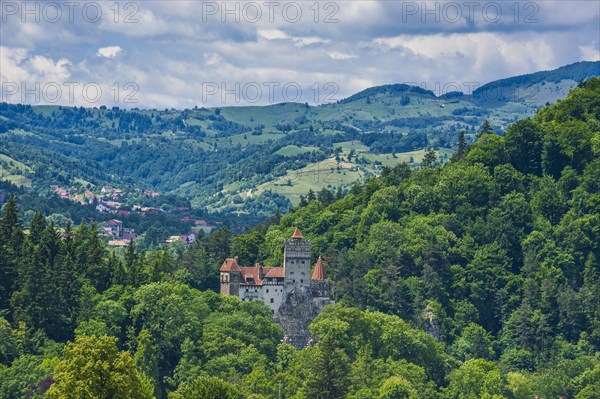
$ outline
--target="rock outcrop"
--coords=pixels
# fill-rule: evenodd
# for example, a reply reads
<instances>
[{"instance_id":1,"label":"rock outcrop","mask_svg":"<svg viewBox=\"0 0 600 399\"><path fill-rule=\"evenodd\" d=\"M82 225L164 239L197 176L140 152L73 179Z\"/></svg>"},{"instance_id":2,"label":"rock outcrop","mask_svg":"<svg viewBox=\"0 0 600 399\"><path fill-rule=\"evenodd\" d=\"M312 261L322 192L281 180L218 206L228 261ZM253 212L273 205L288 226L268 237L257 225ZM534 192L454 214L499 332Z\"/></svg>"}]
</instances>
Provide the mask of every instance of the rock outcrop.
<instances>
[{"instance_id":1,"label":"rock outcrop","mask_svg":"<svg viewBox=\"0 0 600 399\"><path fill-rule=\"evenodd\" d=\"M323 301L314 300L310 287L301 287L292 291L285 297L283 302L279 309L277 322L281 325L284 330L285 336L285 342L290 344L299 349L306 347L310 339L309 325L320 313L325 304Z\"/></svg>"}]
</instances>

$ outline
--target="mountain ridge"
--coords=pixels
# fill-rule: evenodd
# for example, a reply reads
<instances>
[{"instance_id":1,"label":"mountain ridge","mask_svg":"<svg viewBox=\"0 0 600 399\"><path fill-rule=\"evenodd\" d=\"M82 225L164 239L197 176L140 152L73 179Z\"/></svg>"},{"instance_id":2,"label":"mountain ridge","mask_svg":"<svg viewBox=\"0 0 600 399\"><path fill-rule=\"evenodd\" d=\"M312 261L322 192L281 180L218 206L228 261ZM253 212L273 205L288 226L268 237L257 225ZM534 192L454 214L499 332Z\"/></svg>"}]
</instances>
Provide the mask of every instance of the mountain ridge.
<instances>
[{"instance_id":1,"label":"mountain ridge","mask_svg":"<svg viewBox=\"0 0 600 399\"><path fill-rule=\"evenodd\" d=\"M463 130L468 143L476 140L476 133L486 119L500 135L512 122L529 117L549 99L564 97L569 89L577 84L576 78L588 76L592 70L600 74L600 62L570 64L555 70L506 79L491 83L527 93L535 89L540 95L536 99L516 97L506 101L479 101L456 91L437 96L432 91L404 84L395 84L372 87L337 102L317 106L295 103L284 103L260 107L250 106L172 110L126 110L105 107L95 108L0 104L0 159L2 178L44 195L50 195L49 186L61 183L97 187L104 184L121 185L154 190L178 196L191 207L240 215L258 215L263 217L297 204L308 191L347 189L356 182L380 173L382 167L405 162L416 168L428 150L435 150L439 162L444 162L456 148L458 135ZM550 80L538 82L544 75Z\"/></svg>"}]
</instances>

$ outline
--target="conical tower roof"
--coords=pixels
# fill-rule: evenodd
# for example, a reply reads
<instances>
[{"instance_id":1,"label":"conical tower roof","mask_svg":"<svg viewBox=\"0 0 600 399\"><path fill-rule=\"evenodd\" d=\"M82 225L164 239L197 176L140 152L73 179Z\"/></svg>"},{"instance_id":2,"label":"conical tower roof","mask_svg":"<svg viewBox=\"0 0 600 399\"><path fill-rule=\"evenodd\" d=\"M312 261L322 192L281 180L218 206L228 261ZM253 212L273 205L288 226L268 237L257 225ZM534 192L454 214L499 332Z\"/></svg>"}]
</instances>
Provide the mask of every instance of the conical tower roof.
<instances>
[{"instance_id":1,"label":"conical tower roof","mask_svg":"<svg viewBox=\"0 0 600 399\"><path fill-rule=\"evenodd\" d=\"M323 281L327 279L321 256L319 256L314 270L311 279L313 281Z\"/></svg>"},{"instance_id":2,"label":"conical tower roof","mask_svg":"<svg viewBox=\"0 0 600 399\"><path fill-rule=\"evenodd\" d=\"M296 226L296 228L291 238L296 239L302 239L304 238L300 230Z\"/></svg>"}]
</instances>

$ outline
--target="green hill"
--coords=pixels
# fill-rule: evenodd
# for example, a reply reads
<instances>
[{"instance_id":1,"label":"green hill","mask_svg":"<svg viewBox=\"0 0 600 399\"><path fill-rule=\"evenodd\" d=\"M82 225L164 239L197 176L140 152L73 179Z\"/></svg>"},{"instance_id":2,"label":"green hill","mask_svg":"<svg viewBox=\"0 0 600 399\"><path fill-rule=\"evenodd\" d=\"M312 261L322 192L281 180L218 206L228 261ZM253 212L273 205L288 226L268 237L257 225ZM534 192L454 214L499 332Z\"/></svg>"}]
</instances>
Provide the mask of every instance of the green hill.
<instances>
[{"instance_id":1,"label":"green hill","mask_svg":"<svg viewBox=\"0 0 600 399\"><path fill-rule=\"evenodd\" d=\"M414 171L404 165L384 169L381 177L354 186L342 200L320 197L306 202L274 224L263 225L236 239L235 255L245 263L279 264L283 256L280 243L297 227L313 242L313 260L322 255L330 279L334 281L337 299L345 306L396 315L436 337L464 367L478 357L496 362L488 365L500 372L494 389L477 379L451 384L440 398L487 397L520 398L513 389L520 385L544 398L560 397L588 398L600 388L600 379L576 380L578 365L598 370L600 345L600 122L600 78L592 78L555 105L541 109L533 118L511 124L504 137L484 134L478 143L461 148L445 166ZM343 308L330 309L328 332L340 338L337 342L350 356L367 347ZM343 333L336 329L344 322L351 323ZM517 372L523 384L511 385ZM353 343L345 347L348 333ZM445 380L450 381L457 375L450 373ZM474 396L464 396L468 392L479 392ZM327 334L316 326L312 330Z\"/></svg>"},{"instance_id":2,"label":"green hill","mask_svg":"<svg viewBox=\"0 0 600 399\"><path fill-rule=\"evenodd\" d=\"M51 219L36 213L26 234L22 225L21 197L13 197L2 207L0 226L0 398L106 398L173 399L209 398L240 399L507 399L554 398L597 399L600 384L600 77L579 84L565 99L509 126L504 137L486 132L475 145L462 142L449 163L413 170L405 164L381 168L381 175L353 185L347 195L336 198L328 191L319 192L284 216L278 214L242 235L233 236L225 227L183 249L141 250L133 243L119 251L109 252L95 229L84 223L58 230ZM312 245L312 264L320 255L337 303L327 305L310 324L311 342L299 350L288 344L282 328L273 320L272 311L263 301L215 293L222 280L219 272L223 259L234 257L241 264L281 265L284 243L298 226ZM303 291L292 291L288 297L297 312L308 318L312 312L300 299ZM15 170L27 171L18 161L1 158ZM299 150L288 144L281 156L294 156ZM341 148L353 147L354 142L344 142Z\"/></svg>"},{"instance_id":3,"label":"green hill","mask_svg":"<svg viewBox=\"0 0 600 399\"><path fill-rule=\"evenodd\" d=\"M0 154L14 161L1 163L5 169L1 178L42 193L51 184L64 185L84 181L93 186L108 184L138 188L149 188L180 197L196 208L205 208L209 211L266 217L278 208L284 210L299 203L301 194L309 191L347 189L355 182L380 173L382 166L392 166L405 161L417 166L427 148L437 150L438 162L445 162L456 146L459 132L464 131L467 142L473 142L482 123L488 119L496 132L503 133L509 124L532 115L541 105L563 97L579 81L600 73L600 62L574 64L555 70L501 80L481 87L471 96L451 92L437 98L431 91L402 84L373 87L333 104L316 106L288 103L257 107L198 108L182 110L156 110L89 108L0 104ZM502 101L486 100L486 94L496 89L506 93ZM534 100L520 94L537 92Z\"/></svg>"}]
</instances>

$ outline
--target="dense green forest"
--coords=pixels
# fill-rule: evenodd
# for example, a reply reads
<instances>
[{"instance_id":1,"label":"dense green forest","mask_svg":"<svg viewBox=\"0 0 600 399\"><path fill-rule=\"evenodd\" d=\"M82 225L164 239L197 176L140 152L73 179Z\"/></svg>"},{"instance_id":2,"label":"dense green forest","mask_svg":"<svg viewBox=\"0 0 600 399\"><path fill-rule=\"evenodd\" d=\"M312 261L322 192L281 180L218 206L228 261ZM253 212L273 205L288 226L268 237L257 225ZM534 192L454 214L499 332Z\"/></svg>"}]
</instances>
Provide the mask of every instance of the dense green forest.
<instances>
[{"instance_id":1,"label":"dense green forest","mask_svg":"<svg viewBox=\"0 0 600 399\"><path fill-rule=\"evenodd\" d=\"M549 398L598 399L600 388L600 78L592 78L572 90L568 97L509 127L505 136L483 133L476 144L468 145L463 134L457 134L458 149L447 165L434 167L432 158L418 172L404 164L384 169L381 176L356 185L342 199L307 197L286 216L277 215L243 235L233 236L224 228L202 239L185 251L138 252L132 243L123 254L108 253L94 227L84 224L59 231L38 212L26 233L21 226L17 198L12 197L3 209L0 233L0 398L164 398L427 399L503 399ZM239 255L241 263L281 264L283 243L297 225L311 241L314 259L321 254L336 291L337 304L326 308L311 324L312 344L299 352L283 342L282 330L271 319L267 306L216 294L219 265L226 256Z\"/></svg>"}]
</instances>

